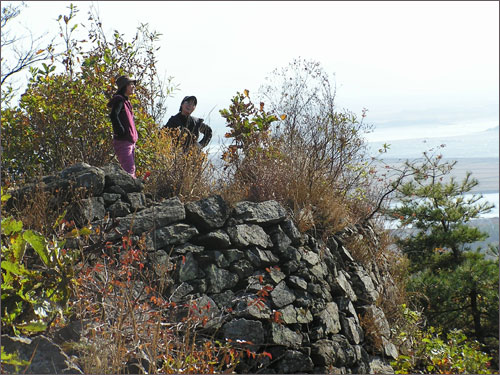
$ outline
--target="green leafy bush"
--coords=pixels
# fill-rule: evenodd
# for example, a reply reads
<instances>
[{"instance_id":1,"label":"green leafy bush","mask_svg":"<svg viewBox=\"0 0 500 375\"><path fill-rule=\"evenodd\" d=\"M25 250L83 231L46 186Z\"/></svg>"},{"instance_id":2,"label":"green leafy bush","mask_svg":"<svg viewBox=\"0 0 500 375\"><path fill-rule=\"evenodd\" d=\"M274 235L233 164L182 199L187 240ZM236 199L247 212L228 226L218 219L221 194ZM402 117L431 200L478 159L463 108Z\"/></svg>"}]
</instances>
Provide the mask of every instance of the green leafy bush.
<instances>
[{"instance_id":1,"label":"green leafy bush","mask_svg":"<svg viewBox=\"0 0 500 375\"><path fill-rule=\"evenodd\" d=\"M491 374L490 363L491 357L480 350L480 344L473 340L468 339L461 330L453 330L445 334L432 327L421 329L417 325L421 318L420 313L410 310L403 304L403 311L409 330L402 330L397 339L406 346L405 353L400 355L397 360L391 363L397 374L422 373L441 374Z\"/></svg>"},{"instance_id":2,"label":"green leafy bush","mask_svg":"<svg viewBox=\"0 0 500 375\"><path fill-rule=\"evenodd\" d=\"M116 89L114 85L116 76L123 74L134 76L138 81L136 94L131 97L136 125L139 135L136 160L139 173L148 157L148 149L142 147L146 139L154 137L158 122L165 113L165 99L175 88L170 86L171 78L165 82L159 79L155 54L160 35L148 29L147 25L141 25L132 41L126 41L121 33L115 32L111 39L107 39L97 15L90 15L89 40L76 40L72 33L80 25L75 22L78 9L71 3L68 16L58 18L60 29L59 37L66 50L54 54L54 58L38 67L30 67L31 78L18 106L2 106L2 120L3 148L2 163L5 173L1 174L3 183L8 181L19 182L24 178L31 181L36 176L54 173L76 162L84 162L97 166L105 165L113 158L112 129L107 104Z\"/></svg>"},{"instance_id":3,"label":"green leafy bush","mask_svg":"<svg viewBox=\"0 0 500 375\"><path fill-rule=\"evenodd\" d=\"M65 240L55 237L48 239L35 231L23 229L23 223L11 216L2 218L1 227L2 251L1 272L2 278L2 292L1 296L2 306L1 319L3 332L14 334L32 334L45 331L57 316L62 317L68 313L68 304L74 283L74 269L75 253L64 249ZM86 234L86 229L73 231L75 235ZM10 197L2 192L2 203Z\"/></svg>"}]
</instances>

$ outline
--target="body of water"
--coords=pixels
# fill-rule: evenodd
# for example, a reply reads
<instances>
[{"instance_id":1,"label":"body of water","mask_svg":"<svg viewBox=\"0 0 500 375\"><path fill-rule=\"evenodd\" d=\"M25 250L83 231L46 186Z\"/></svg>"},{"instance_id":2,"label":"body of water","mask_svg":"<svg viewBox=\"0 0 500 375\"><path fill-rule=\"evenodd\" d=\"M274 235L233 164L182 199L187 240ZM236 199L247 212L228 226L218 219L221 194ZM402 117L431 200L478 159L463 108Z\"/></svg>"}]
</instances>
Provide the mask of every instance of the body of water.
<instances>
[{"instance_id":1,"label":"body of water","mask_svg":"<svg viewBox=\"0 0 500 375\"><path fill-rule=\"evenodd\" d=\"M499 193L497 192L498 193L493 193L483 194L483 198L477 203L482 202L480 203L486 202L486 201L495 205L495 206L491 211L491 212L481 215L481 218L488 218L499 217ZM466 194L465 197L468 198L472 197L473 194Z\"/></svg>"}]
</instances>

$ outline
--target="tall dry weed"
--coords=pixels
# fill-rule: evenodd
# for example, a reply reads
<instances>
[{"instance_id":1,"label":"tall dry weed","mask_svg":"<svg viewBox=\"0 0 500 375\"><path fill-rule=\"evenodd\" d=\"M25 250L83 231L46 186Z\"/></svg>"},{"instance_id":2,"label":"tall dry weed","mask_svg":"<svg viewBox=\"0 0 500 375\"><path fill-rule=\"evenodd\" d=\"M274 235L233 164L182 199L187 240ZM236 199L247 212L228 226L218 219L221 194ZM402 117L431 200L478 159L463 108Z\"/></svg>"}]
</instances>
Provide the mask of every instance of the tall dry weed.
<instances>
[{"instance_id":1,"label":"tall dry weed","mask_svg":"<svg viewBox=\"0 0 500 375\"><path fill-rule=\"evenodd\" d=\"M148 175L145 186L145 192L151 194L155 200L177 196L183 201L197 200L211 195L214 191L214 167L208 158L206 153L194 146L185 151L182 146L182 142L178 138L179 132L175 129L161 129L156 136L146 141L144 146L146 150L147 159L143 161L143 169Z\"/></svg>"}]
</instances>

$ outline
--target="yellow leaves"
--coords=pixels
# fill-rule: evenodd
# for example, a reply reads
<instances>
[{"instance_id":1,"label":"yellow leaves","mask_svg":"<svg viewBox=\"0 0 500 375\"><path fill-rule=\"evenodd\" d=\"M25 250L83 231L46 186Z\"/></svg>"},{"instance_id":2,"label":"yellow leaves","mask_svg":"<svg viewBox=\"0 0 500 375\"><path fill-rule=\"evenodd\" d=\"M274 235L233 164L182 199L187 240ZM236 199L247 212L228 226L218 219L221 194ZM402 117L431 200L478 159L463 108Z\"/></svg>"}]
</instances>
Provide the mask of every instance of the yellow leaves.
<instances>
[{"instance_id":1,"label":"yellow leaves","mask_svg":"<svg viewBox=\"0 0 500 375\"><path fill-rule=\"evenodd\" d=\"M282 114L280 117L281 120L285 120L287 117L287 115L286 114Z\"/></svg>"},{"instance_id":2,"label":"yellow leaves","mask_svg":"<svg viewBox=\"0 0 500 375\"><path fill-rule=\"evenodd\" d=\"M249 95L249 90L245 89L244 92L244 94L248 99Z\"/></svg>"}]
</instances>

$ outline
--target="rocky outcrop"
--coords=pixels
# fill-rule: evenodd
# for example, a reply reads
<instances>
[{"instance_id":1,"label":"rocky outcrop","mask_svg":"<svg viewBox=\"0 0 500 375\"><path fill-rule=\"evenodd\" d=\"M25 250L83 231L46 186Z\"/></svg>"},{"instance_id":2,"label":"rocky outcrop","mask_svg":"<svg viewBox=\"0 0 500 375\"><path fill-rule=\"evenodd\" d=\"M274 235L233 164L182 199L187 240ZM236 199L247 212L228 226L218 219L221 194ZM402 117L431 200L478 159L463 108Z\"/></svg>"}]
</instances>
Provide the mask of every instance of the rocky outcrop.
<instances>
[{"instance_id":1,"label":"rocky outcrop","mask_svg":"<svg viewBox=\"0 0 500 375\"><path fill-rule=\"evenodd\" d=\"M149 262L159 279L168 275L171 282L165 296L173 302L196 300L211 306L207 324L219 338L248 343L252 350L269 352L273 359L260 363L252 362L239 364L238 372L294 373L393 373L388 361L397 356L397 350L391 342L391 330L382 310L375 305L381 293L383 275L376 268L368 269L357 263L343 244L342 236L333 236L326 244L306 234L301 234L287 215L286 210L275 201L257 203L240 201L231 208L219 195L184 204L177 197L153 203L142 193L142 185L116 166L107 166L101 169L82 164L62 172L53 181L61 183L63 175L88 188L90 193L73 205L70 217L80 223L113 230L105 230L105 241L119 243L124 235L130 234L135 242L145 237ZM366 332L361 322L367 319L371 321L372 332ZM78 241L68 241L67 246L79 247ZM231 311L221 319L220 311Z\"/></svg>"},{"instance_id":2,"label":"rocky outcrop","mask_svg":"<svg viewBox=\"0 0 500 375\"><path fill-rule=\"evenodd\" d=\"M28 338L10 337L6 335L1 335L1 344L6 354L17 354L17 359L23 361L29 362L29 364L18 369L11 365L6 365L2 364L3 370L7 373L47 374L84 374L63 351L60 347L51 340L43 336L38 336L32 339Z\"/></svg>"}]
</instances>

